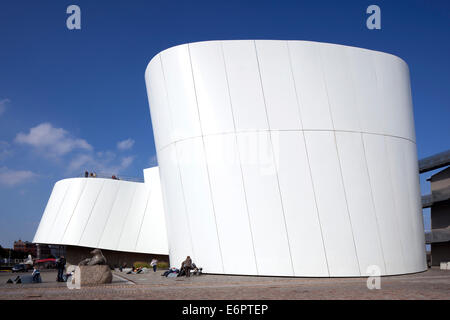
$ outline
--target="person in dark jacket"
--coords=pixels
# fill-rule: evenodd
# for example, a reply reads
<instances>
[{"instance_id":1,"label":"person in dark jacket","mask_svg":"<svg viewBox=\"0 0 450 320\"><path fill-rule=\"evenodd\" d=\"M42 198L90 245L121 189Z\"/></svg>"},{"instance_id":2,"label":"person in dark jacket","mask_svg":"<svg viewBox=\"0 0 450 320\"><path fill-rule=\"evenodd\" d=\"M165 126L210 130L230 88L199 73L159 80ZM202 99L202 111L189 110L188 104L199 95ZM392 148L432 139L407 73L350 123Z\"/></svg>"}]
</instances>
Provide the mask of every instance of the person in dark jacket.
<instances>
[{"instance_id":1,"label":"person in dark jacket","mask_svg":"<svg viewBox=\"0 0 450 320\"><path fill-rule=\"evenodd\" d=\"M63 276L65 268L66 262L66 260L64 256L62 256L58 259L57 263L57 267L58 271L57 280L59 282L64 282L64 278Z\"/></svg>"},{"instance_id":2,"label":"person in dark jacket","mask_svg":"<svg viewBox=\"0 0 450 320\"><path fill-rule=\"evenodd\" d=\"M188 255L186 259L187 260L183 261L182 265L183 269L185 272L186 277L190 277L190 271L192 267L192 259Z\"/></svg>"}]
</instances>

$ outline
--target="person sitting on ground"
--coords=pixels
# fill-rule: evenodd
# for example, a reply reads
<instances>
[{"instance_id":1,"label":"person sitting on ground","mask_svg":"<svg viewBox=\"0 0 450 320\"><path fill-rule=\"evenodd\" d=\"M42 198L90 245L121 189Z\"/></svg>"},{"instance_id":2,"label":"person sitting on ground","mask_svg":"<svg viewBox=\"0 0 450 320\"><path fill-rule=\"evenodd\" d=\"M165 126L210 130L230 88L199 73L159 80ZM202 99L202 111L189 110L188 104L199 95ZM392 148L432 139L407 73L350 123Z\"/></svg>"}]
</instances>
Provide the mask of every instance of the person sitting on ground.
<instances>
[{"instance_id":1,"label":"person sitting on ground","mask_svg":"<svg viewBox=\"0 0 450 320\"><path fill-rule=\"evenodd\" d=\"M192 267L192 259L188 255L186 259L182 264L183 268L186 275L186 277L190 277L190 271Z\"/></svg>"},{"instance_id":2,"label":"person sitting on ground","mask_svg":"<svg viewBox=\"0 0 450 320\"><path fill-rule=\"evenodd\" d=\"M179 274L180 270L175 267L171 267L170 269L166 271L162 274L161 275L161 276L165 276L166 278L169 274L173 273L175 273Z\"/></svg>"},{"instance_id":3,"label":"person sitting on ground","mask_svg":"<svg viewBox=\"0 0 450 320\"><path fill-rule=\"evenodd\" d=\"M38 270L36 264L33 268L32 277L32 282L35 283L40 283L42 282L39 269Z\"/></svg>"},{"instance_id":4,"label":"person sitting on ground","mask_svg":"<svg viewBox=\"0 0 450 320\"><path fill-rule=\"evenodd\" d=\"M202 268L198 268L195 264L196 263L192 263L192 267L193 271L192 270L193 275L200 275L201 273Z\"/></svg>"}]
</instances>

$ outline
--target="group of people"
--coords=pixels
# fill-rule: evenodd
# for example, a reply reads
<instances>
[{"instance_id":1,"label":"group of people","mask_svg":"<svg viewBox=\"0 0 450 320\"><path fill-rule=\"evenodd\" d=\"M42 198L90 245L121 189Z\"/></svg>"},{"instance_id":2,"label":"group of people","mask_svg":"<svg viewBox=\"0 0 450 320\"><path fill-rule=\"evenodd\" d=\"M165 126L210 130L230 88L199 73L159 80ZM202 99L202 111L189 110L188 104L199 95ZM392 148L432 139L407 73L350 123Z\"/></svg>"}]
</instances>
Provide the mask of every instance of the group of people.
<instances>
[{"instance_id":1,"label":"group of people","mask_svg":"<svg viewBox=\"0 0 450 320\"><path fill-rule=\"evenodd\" d=\"M33 267L32 275L31 276L31 283L41 283L42 281L39 269L38 268L37 264L34 264ZM8 285L10 283L20 284L24 282L23 281L26 283L30 281L29 279L23 278L23 280L21 276L17 276L14 280L10 279L7 280Z\"/></svg>"},{"instance_id":2,"label":"group of people","mask_svg":"<svg viewBox=\"0 0 450 320\"><path fill-rule=\"evenodd\" d=\"M191 258L189 257L191 256L187 256L187 257L182 263L178 276L183 276L190 277L191 272L195 275L200 275L202 272L202 268L197 267L195 263L193 263Z\"/></svg>"},{"instance_id":3,"label":"group of people","mask_svg":"<svg viewBox=\"0 0 450 320\"><path fill-rule=\"evenodd\" d=\"M169 277L170 274L176 274L177 277L185 276L190 278L191 272L195 275L199 275L202 274L202 268L197 267L193 262L190 256L186 256L188 257L182 262L180 269L173 267L163 273L162 276Z\"/></svg>"},{"instance_id":4,"label":"group of people","mask_svg":"<svg viewBox=\"0 0 450 320\"><path fill-rule=\"evenodd\" d=\"M94 172L91 172L85 171L84 175L86 178L89 177L95 177L98 175Z\"/></svg>"},{"instance_id":5,"label":"group of people","mask_svg":"<svg viewBox=\"0 0 450 320\"><path fill-rule=\"evenodd\" d=\"M145 273L147 272L147 268L143 266L139 267L134 267L127 271L127 274L138 274L143 272ZM150 263L150 265L152 268L155 273L157 270L157 266L158 260L154 258L153 258ZM123 270L127 268L127 263L125 262L119 267L119 270L120 272L125 271Z\"/></svg>"},{"instance_id":6,"label":"group of people","mask_svg":"<svg viewBox=\"0 0 450 320\"><path fill-rule=\"evenodd\" d=\"M58 272L57 277L57 281L60 282L64 282L66 281L64 273L66 263L66 259L62 255L60 258L56 260L56 265ZM31 277L31 283L41 283L42 281L40 271L38 267L38 264L34 263L33 265L33 269ZM23 282L24 281L28 282L30 279L28 278L21 278L21 276L17 276L14 280L10 279L8 279L7 283L14 283L18 284Z\"/></svg>"},{"instance_id":7,"label":"group of people","mask_svg":"<svg viewBox=\"0 0 450 320\"><path fill-rule=\"evenodd\" d=\"M87 178L90 177L94 178L98 176L97 175L95 172L91 172L85 171L84 176L85 177ZM120 180L119 177L117 177L114 173L111 177L111 179L116 180Z\"/></svg>"}]
</instances>

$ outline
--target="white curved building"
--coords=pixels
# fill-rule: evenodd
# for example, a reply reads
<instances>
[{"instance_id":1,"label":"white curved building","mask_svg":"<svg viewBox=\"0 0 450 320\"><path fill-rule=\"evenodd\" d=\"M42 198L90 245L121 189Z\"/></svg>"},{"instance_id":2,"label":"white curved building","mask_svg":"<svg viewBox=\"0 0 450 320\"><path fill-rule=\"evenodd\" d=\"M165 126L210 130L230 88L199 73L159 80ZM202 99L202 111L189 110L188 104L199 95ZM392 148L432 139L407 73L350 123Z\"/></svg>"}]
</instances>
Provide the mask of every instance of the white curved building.
<instances>
[{"instance_id":1,"label":"white curved building","mask_svg":"<svg viewBox=\"0 0 450 320\"><path fill-rule=\"evenodd\" d=\"M99 178L76 178L66 179L56 182L34 238L32 242L44 244L54 244L104 249L115 251L150 254L167 255L168 251L164 213L162 205L159 171L157 167L144 170L145 183Z\"/></svg>"},{"instance_id":2,"label":"white curved building","mask_svg":"<svg viewBox=\"0 0 450 320\"><path fill-rule=\"evenodd\" d=\"M170 260L176 265L188 255L208 273L290 276L365 276L372 265L378 266L383 276L422 271L426 269L424 231L422 219L414 126L408 67L404 61L393 55L352 47L304 41L246 41L212 41L180 45L161 52L150 61L145 74L160 173L166 220Z\"/></svg>"},{"instance_id":3,"label":"white curved building","mask_svg":"<svg viewBox=\"0 0 450 320\"><path fill-rule=\"evenodd\" d=\"M426 270L425 247L414 126L408 67L404 61L392 55L353 47L304 41L241 40L237 41L212 41L180 45L161 52L150 61L145 74L159 168L144 169L145 183L96 178L77 178L61 180L55 185L33 242L109 250L116 262L135 259L137 255L125 257L121 253L169 255L172 266L178 267L188 254L208 273L286 276L334 277L347 276L367 276L376 265L382 275L404 274ZM89 253L79 251L71 257L75 260Z\"/></svg>"}]
</instances>

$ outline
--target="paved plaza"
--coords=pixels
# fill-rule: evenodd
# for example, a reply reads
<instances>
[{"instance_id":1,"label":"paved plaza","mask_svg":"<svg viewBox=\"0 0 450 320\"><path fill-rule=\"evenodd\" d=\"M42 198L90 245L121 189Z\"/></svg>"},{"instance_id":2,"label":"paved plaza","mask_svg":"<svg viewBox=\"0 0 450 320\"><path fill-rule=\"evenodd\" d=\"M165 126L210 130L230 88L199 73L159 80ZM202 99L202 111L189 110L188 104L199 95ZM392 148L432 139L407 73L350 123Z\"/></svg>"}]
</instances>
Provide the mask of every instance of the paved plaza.
<instances>
[{"instance_id":1,"label":"paved plaza","mask_svg":"<svg viewBox=\"0 0 450 320\"><path fill-rule=\"evenodd\" d=\"M14 278L18 275L7 272L0 272L0 299L55 299L62 300L77 299L226 299L284 299L288 300L307 299L443 299L450 300L450 271L432 268L425 272L408 275L385 277L381 277L381 289L369 290L366 284L367 278L302 278L210 275L194 276L188 278L166 278L161 276L162 271L153 272L144 274L125 274L115 271L112 284L74 289L68 289L65 283L56 282L56 271L45 271L41 273L43 282L39 284L5 284L9 278Z\"/></svg>"}]
</instances>

